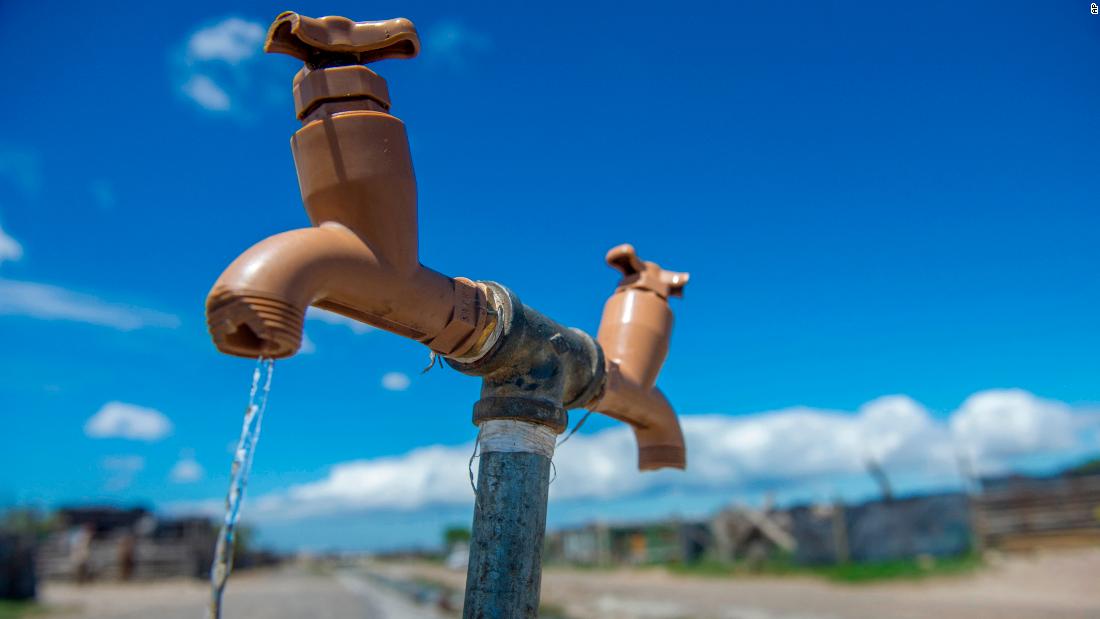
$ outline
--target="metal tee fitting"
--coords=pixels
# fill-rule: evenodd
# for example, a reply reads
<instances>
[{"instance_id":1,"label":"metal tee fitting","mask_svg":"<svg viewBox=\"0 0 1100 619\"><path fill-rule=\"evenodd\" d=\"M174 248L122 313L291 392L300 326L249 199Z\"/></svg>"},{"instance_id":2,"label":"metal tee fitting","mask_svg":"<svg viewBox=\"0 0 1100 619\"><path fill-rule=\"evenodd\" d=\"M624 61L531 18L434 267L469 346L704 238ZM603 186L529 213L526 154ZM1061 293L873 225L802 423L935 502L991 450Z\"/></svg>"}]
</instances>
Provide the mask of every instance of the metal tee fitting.
<instances>
[{"instance_id":1,"label":"metal tee fitting","mask_svg":"<svg viewBox=\"0 0 1100 619\"><path fill-rule=\"evenodd\" d=\"M495 282L482 282L491 297L496 310L498 323L496 337L487 341L488 350L474 361L447 358L447 363L462 373L483 378L481 398L475 405L473 419L475 425L490 419L515 419L547 425L560 434L567 426L567 410L583 407L596 397L604 382L605 364L602 349L592 337L577 329L564 327L541 313L523 304L511 290Z\"/></svg>"}]
</instances>

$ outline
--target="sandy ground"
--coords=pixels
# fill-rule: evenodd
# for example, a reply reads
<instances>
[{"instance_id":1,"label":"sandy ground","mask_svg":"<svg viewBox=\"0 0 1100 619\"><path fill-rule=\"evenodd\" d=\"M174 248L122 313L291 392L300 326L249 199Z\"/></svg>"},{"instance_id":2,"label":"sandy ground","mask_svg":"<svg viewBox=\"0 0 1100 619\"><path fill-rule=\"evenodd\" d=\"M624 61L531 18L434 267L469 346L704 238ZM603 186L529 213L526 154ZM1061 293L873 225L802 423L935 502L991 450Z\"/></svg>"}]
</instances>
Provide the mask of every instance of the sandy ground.
<instances>
[{"instance_id":1,"label":"sandy ground","mask_svg":"<svg viewBox=\"0 0 1100 619\"><path fill-rule=\"evenodd\" d=\"M585 571L563 569L546 569L543 581L543 601L563 609L573 619L930 619L1100 619L1100 549L1007 559L974 575L869 585L844 585L803 577L706 578L674 576L660 570ZM435 565L406 564L381 567L389 574L400 577L420 576L461 588L465 576Z\"/></svg>"},{"instance_id":2,"label":"sandy ground","mask_svg":"<svg viewBox=\"0 0 1100 619\"><path fill-rule=\"evenodd\" d=\"M223 613L224 619L441 619L445 616L431 609L420 607L402 595L351 573L317 574L291 568L272 572L234 574L227 589ZM172 580L153 583L115 584L97 584L81 587L65 584L50 584L43 588L42 601L47 608L49 619L204 619L209 590L202 582L191 580Z\"/></svg>"},{"instance_id":3,"label":"sandy ground","mask_svg":"<svg viewBox=\"0 0 1100 619\"><path fill-rule=\"evenodd\" d=\"M1011 558L973 575L871 585L842 585L805 577L700 578L672 575L658 569L605 571L550 568L544 573L543 600L565 611L573 619L1071 619L1100 618L1100 549ZM416 604L404 595L348 570L323 575L292 567L270 572L236 574L229 584L224 615L226 619L356 618L367 619L443 619L443 613ZM43 587L43 600L57 619L202 619L208 592L201 582L180 580L146 584L97 584L85 587L55 584ZM379 563L370 569L394 579L426 578L461 590L465 575L434 563Z\"/></svg>"}]
</instances>

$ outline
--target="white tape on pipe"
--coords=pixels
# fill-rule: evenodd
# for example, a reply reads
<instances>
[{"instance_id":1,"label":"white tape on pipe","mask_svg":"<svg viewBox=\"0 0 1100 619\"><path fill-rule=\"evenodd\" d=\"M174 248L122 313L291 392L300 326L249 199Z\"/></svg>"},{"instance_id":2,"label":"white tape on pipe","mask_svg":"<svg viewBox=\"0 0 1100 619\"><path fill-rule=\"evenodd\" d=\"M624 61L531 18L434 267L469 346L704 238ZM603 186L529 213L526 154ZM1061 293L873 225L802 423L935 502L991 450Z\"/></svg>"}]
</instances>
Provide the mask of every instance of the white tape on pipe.
<instances>
[{"instance_id":1,"label":"white tape on pipe","mask_svg":"<svg viewBox=\"0 0 1100 619\"><path fill-rule=\"evenodd\" d=\"M553 457L556 439L556 433L546 425L515 420L503 420L488 420L480 424L479 444L482 453L497 452L514 452L535 453L549 458Z\"/></svg>"}]
</instances>

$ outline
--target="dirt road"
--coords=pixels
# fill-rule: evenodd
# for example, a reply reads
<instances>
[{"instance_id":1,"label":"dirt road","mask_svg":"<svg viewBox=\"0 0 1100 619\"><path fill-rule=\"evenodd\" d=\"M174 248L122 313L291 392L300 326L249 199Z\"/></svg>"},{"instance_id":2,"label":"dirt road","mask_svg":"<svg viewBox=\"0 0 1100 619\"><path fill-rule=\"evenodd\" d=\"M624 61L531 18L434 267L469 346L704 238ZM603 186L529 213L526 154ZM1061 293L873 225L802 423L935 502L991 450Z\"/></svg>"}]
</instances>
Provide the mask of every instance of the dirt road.
<instances>
[{"instance_id":1,"label":"dirt road","mask_svg":"<svg viewBox=\"0 0 1100 619\"><path fill-rule=\"evenodd\" d=\"M582 571L567 569L547 569L543 578L543 601L562 609L572 619L1033 619L1095 619L1100 617L1100 549L1010 559L974 575L872 585L843 585L805 577L702 578L674 576L659 570ZM388 565L379 567L391 576L429 578L460 589L465 576L437 565L419 564Z\"/></svg>"},{"instance_id":2,"label":"dirt road","mask_svg":"<svg viewBox=\"0 0 1100 619\"><path fill-rule=\"evenodd\" d=\"M1097 619L1100 615L1100 549L1008 559L975 575L873 585L843 585L806 577L761 577L709 578L676 576L657 569L604 571L551 568L544 573L543 601L563 611L572 619ZM292 567L275 572L235 574L228 589L225 614L226 619L442 619L446 616L353 569L322 574ZM146 584L97 584L86 587L50 584L44 587L44 600L57 619L202 619L209 590L201 582L181 580ZM461 591L465 574L432 563L371 563L369 570L395 580L428 579Z\"/></svg>"},{"instance_id":3,"label":"dirt road","mask_svg":"<svg viewBox=\"0 0 1100 619\"><path fill-rule=\"evenodd\" d=\"M441 619L445 616L416 604L397 592L351 573L315 574L292 568L273 572L234 574L227 590L223 615L228 619ZM51 619L204 619L209 590L202 582L190 580L173 580L154 583L115 584L95 584L83 587L61 584L50 584L43 588L42 600Z\"/></svg>"}]
</instances>

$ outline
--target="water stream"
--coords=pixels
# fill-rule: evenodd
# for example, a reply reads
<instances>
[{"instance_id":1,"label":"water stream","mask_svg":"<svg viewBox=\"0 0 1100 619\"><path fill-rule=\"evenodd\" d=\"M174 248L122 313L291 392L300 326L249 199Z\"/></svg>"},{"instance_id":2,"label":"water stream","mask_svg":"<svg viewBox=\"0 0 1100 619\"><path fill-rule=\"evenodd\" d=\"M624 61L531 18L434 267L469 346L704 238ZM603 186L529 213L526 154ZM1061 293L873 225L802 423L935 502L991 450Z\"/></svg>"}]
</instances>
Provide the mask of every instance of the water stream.
<instances>
[{"instance_id":1,"label":"water stream","mask_svg":"<svg viewBox=\"0 0 1100 619\"><path fill-rule=\"evenodd\" d=\"M242 502L256 447L259 440L264 412L267 405L273 372L274 360L260 357L253 373L248 405L245 413L241 434L235 450L231 470L231 480L226 499L226 509L216 546L215 555L210 571L211 595L207 619L220 619L223 593L232 568L235 537Z\"/></svg>"}]
</instances>

